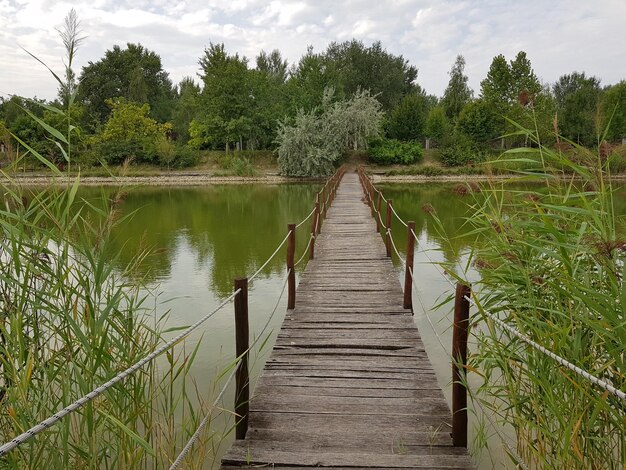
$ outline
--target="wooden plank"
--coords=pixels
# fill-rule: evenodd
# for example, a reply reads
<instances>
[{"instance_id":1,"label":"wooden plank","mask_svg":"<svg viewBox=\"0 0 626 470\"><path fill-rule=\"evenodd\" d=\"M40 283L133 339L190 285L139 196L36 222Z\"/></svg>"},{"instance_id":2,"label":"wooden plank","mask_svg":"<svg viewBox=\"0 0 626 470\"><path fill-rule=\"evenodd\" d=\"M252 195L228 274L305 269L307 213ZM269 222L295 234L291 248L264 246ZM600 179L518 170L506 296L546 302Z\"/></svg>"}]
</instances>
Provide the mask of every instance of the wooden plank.
<instances>
[{"instance_id":1,"label":"wooden plank","mask_svg":"<svg viewBox=\"0 0 626 470\"><path fill-rule=\"evenodd\" d=\"M398 280L399 271L387 257L384 243L376 230L357 177L352 174L344 177L316 240L315 255L299 278L295 309L287 313L271 354L257 383L250 402L249 429L245 440L236 441L222 460L223 469L268 467L289 469L319 467L338 469L344 468L463 469L472 468L466 449L452 446L450 434L450 412L410 312L403 308L403 292Z\"/></svg>"}]
</instances>

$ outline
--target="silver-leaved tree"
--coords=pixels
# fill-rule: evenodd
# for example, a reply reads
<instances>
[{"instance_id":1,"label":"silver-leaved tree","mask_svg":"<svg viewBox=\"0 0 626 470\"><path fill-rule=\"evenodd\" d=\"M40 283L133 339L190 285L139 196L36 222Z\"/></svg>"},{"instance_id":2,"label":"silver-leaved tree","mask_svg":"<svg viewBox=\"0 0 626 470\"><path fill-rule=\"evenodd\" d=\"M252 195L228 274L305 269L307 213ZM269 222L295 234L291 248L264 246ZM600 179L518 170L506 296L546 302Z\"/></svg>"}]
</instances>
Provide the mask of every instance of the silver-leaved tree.
<instances>
[{"instance_id":1,"label":"silver-leaved tree","mask_svg":"<svg viewBox=\"0 0 626 470\"><path fill-rule=\"evenodd\" d=\"M379 101L366 90L358 90L351 99L333 101L334 92L333 88L326 88L321 105L308 112L300 110L291 124L285 121L279 123L276 141L278 145L278 161L282 175L300 177L330 176L343 153L348 149L358 150L367 146L367 139L380 136L384 112Z\"/></svg>"}]
</instances>

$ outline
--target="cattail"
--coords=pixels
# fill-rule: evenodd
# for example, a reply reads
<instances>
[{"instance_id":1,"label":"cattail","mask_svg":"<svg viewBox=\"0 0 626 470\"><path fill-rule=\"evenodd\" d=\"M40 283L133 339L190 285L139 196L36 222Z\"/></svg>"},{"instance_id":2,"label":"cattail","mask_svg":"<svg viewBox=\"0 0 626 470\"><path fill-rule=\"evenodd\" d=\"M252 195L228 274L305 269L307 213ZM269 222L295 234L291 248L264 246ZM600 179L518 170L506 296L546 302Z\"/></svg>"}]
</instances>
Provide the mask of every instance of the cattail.
<instances>
[{"instance_id":1,"label":"cattail","mask_svg":"<svg viewBox=\"0 0 626 470\"><path fill-rule=\"evenodd\" d=\"M426 203L422 205L421 208L424 213L429 214L431 215L435 213L435 210L433 206L429 203Z\"/></svg>"}]
</instances>

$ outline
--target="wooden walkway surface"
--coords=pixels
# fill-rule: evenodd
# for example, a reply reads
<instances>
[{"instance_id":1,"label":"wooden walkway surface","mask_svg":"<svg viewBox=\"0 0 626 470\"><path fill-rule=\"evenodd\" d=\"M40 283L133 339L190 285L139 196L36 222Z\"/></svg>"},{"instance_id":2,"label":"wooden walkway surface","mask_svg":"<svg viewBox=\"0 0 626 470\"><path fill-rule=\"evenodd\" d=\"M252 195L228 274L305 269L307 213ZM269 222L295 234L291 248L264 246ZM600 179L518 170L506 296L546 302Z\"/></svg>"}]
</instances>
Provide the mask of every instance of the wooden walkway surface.
<instances>
[{"instance_id":1,"label":"wooden walkway surface","mask_svg":"<svg viewBox=\"0 0 626 470\"><path fill-rule=\"evenodd\" d=\"M222 469L262 467L293 469L313 467L342 468L473 468L464 448L453 447L450 432L451 415L410 312L402 307L403 296L399 281L363 197L363 192L356 173L346 173L316 243L315 259L309 262L298 286L295 309L288 312L271 355L259 380L250 403L249 429L245 440L236 441L222 460Z\"/></svg>"}]
</instances>

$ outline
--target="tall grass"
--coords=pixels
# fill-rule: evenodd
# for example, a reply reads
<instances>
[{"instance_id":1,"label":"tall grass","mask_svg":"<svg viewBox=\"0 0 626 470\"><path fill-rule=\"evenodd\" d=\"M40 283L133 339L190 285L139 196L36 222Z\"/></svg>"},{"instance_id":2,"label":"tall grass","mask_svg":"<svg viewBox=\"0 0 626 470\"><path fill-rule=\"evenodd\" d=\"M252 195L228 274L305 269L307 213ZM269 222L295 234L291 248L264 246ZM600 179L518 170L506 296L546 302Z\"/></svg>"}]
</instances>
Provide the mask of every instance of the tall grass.
<instances>
[{"instance_id":1,"label":"tall grass","mask_svg":"<svg viewBox=\"0 0 626 470\"><path fill-rule=\"evenodd\" d=\"M0 441L6 442L113 377L155 349L168 333L163 317L157 318L137 268L149 251L141 251L121 269L111 245L111 234L117 224L125 223L117 211L124 198L123 190L94 204L78 197L79 178L72 183L34 193L11 183L3 183L0 211ZM125 379L85 406L0 459L0 468L166 468L199 422L196 403L205 393L188 386L188 372L198 349L187 351L184 346L168 352L164 361L153 363ZM66 109L45 105L46 109L65 118L66 129L56 129L31 115L47 132L70 165L72 140L77 131L68 118L78 88L73 82L71 64L79 42L79 27L75 13L71 13L61 34L67 54L65 81L55 75L65 95ZM60 170L26 142L19 141L21 147L61 177Z\"/></svg>"},{"instance_id":2,"label":"tall grass","mask_svg":"<svg viewBox=\"0 0 626 470\"><path fill-rule=\"evenodd\" d=\"M479 238L478 248L471 254L473 263L480 273L480 281L473 286L479 306L473 329L478 348L470 357L468 369L476 375L481 383L474 395L501 423L511 425L516 431L518 452L530 468L626 468L626 406L624 402L531 348L511 334L501 330L487 318L487 311L555 353L622 390L626 389L626 237L623 221L614 212L614 192L610 181L609 166L600 146L596 153L569 142L577 150L575 162L558 150L542 146L536 131L519 128L517 132L533 142L534 147L507 151L504 156L513 166L532 163L531 169L518 171L520 180L540 181L540 187L521 191L508 190L505 183L487 185L472 206L472 214L468 221L469 233Z\"/></svg>"}]
</instances>

